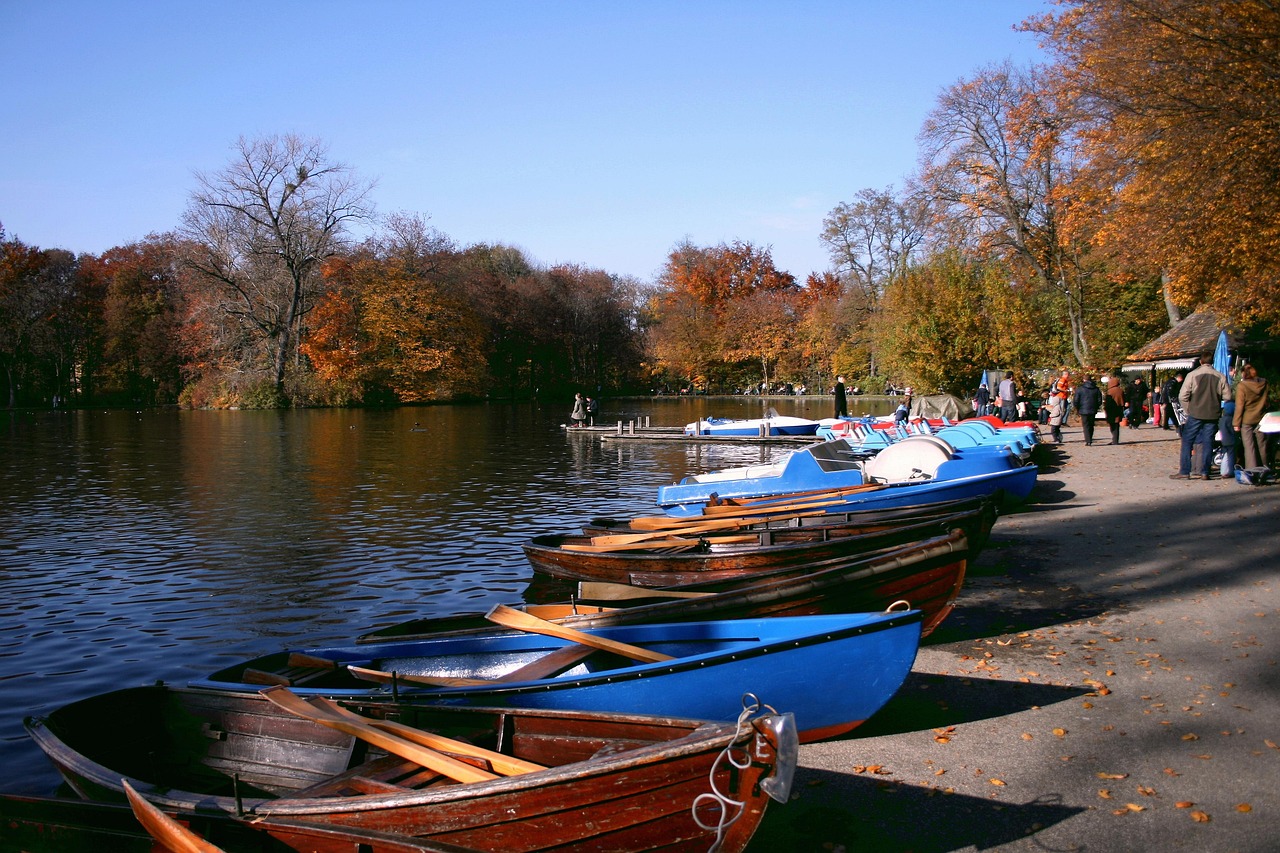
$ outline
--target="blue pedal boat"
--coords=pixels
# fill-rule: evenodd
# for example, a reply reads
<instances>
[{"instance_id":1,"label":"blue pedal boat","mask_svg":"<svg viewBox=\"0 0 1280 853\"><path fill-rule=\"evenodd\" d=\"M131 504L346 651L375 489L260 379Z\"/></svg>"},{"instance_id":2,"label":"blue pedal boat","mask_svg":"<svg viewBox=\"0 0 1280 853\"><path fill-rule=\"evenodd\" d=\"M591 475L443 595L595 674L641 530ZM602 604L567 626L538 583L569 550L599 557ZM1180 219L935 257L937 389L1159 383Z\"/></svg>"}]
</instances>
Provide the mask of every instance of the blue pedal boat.
<instances>
[{"instance_id":1,"label":"blue pedal boat","mask_svg":"<svg viewBox=\"0 0 1280 853\"><path fill-rule=\"evenodd\" d=\"M914 662L921 635L922 610L895 612L779 617L587 629L587 633L672 657L643 664L555 637L501 630L486 635L444 637L408 642L310 649L270 655L225 669L191 683L191 687L242 692L282 683L300 695L454 705L642 713L726 721L748 692L781 712L794 713L803 742L843 735L869 718L897 692ZM571 665L564 671L531 679L520 674L539 671L541 663L559 658ZM384 674L377 683L366 680L369 670Z\"/></svg>"},{"instance_id":2,"label":"blue pedal boat","mask_svg":"<svg viewBox=\"0 0 1280 853\"><path fill-rule=\"evenodd\" d=\"M976 450L958 450L938 436L916 435L896 441L870 456L843 438L796 450L780 463L742 467L692 476L658 489L657 503L667 515L681 517L701 514L710 501L751 499L754 507L764 508L772 502L783 504L845 489L866 486L865 490L842 495L824 508L829 512L894 507L999 494L1013 502L1026 500L1035 484L1039 470L1005 445Z\"/></svg>"}]
</instances>

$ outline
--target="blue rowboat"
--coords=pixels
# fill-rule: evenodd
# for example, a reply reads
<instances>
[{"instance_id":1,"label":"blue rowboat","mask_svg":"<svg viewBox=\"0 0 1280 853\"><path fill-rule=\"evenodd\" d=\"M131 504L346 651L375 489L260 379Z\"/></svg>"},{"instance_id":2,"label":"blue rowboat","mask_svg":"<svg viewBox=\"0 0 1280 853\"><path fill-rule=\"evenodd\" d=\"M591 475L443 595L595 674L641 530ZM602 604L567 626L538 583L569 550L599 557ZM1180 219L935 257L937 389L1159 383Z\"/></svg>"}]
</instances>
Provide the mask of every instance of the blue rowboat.
<instances>
[{"instance_id":1,"label":"blue rowboat","mask_svg":"<svg viewBox=\"0 0 1280 853\"><path fill-rule=\"evenodd\" d=\"M1012 501L1026 500L1035 484L1038 470L1008 447L995 447L980 451L959 451L938 436L916 435L897 441L866 459L866 454L843 439L823 443L795 451L780 463L745 467L692 476L658 489L657 503L668 516L699 515L714 496L716 501L752 499L752 505L763 509L773 502L780 504L862 486L866 489L836 496L823 507L829 512L904 506L998 494Z\"/></svg>"},{"instance_id":2,"label":"blue rowboat","mask_svg":"<svg viewBox=\"0 0 1280 853\"><path fill-rule=\"evenodd\" d=\"M593 637L627 643L671 658L641 664L555 637L511 631L393 643L281 652L231 667L192 683L192 687L244 692L270 683L287 684L296 693L365 700L381 698L415 703L654 714L726 721L744 693L754 694L780 711L794 713L802 741L815 741L849 732L881 708L900 687L914 661L920 639L922 611L910 610L886 613L822 615L626 626L586 629ZM515 672L536 670L543 661L576 656L580 659L558 674L527 679ZM378 682L358 679L348 667L356 666L367 680L372 671L396 675Z\"/></svg>"}]
</instances>

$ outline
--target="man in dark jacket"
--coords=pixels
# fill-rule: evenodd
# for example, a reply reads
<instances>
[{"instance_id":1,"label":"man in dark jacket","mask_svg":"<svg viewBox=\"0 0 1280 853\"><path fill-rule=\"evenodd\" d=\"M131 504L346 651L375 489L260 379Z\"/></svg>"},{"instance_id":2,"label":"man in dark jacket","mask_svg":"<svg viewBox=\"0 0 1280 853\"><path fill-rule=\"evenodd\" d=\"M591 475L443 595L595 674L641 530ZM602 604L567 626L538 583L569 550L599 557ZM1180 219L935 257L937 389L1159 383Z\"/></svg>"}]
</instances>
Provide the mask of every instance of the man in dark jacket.
<instances>
[{"instance_id":1,"label":"man in dark jacket","mask_svg":"<svg viewBox=\"0 0 1280 853\"><path fill-rule=\"evenodd\" d=\"M1086 375L1080 386L1076 389L1073 400L1073 405L1080 415L1086 446L1092 445L1096 415L1102 403L1102 396L1101 392L1091 375Z\"/></svg>"},{"instance_id":2,"label":"man in dark jacket","mask_svg":"<svg viewBox=\"0 0 1280 853\"><path fill-rule=\"evenodd\" d=\"M1175 406L1183 381L1183 376L1180 372L1166 381L1162 387L1161 392L1162 405L1164 406L1164 429L1175 429L1181 434L1182 424L1177 414Z\"/></svg>"}]
</instances>

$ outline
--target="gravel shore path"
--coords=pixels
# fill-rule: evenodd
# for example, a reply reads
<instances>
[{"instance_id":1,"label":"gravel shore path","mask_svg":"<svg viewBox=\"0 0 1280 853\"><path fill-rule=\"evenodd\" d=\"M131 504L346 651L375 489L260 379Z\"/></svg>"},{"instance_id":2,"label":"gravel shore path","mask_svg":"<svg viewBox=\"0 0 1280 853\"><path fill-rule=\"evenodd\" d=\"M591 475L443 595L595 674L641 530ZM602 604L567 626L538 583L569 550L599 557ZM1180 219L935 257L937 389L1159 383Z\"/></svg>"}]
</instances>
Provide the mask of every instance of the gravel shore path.
<instances>
[{"instance_id":1,"label":"gravel shore path","mask_svg":"<svg viewBox=\"0 0 1280 853\"><path fill-rule=\"evenodd\" d=\"M1031 502L998 520L988 549L971 565L954 613L922 646L912 674L898 695L868 723L845 739L802 747L792 803L770 810L751 851L1271 851L1280 850L1280 664L1280 486L1246 487L1229 480L1175 481L1167 476L1177 470L1178 434L1150 426L1122 430L1122 444L1085 446L1078 424L1064 429L1065 444L1049 447ZM785 696L763 699L784 708Z\"/></svg>"}]
</instances>

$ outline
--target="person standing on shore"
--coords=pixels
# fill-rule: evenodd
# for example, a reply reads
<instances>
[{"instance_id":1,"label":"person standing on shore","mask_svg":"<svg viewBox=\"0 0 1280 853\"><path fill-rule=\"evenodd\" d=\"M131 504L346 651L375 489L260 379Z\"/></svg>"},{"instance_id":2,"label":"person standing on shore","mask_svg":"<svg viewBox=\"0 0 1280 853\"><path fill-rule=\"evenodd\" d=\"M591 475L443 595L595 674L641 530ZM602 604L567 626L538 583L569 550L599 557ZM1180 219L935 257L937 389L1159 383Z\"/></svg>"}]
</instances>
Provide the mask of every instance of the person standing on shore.
<instances>
[{"instance_id":1,"label":"person standing on shore","mask_svg":"<svg viewBox=\"0 0 1280 853\"><path fill-rule=\"evenodd\" d=\"M1086 374L1084 380L1076 390L1073 401L1073 405L1080 416L1086 447L1092 444L1097 413L1102 403L1102 394L1090 375Z\"/></svg>"},{"instance_id":2,"label":"person standing on shore","mask_svg":"<svg viewBox=\"0 0 1280 853\"><path fill-rule=\"evenodd\" d=\"M1053 383L1050 390L1051 396L1058 396L1063 402L1062 426L1068 425L1072 394L1072 384L1069 370L1064 368L1061 374Z\"/></svg>"},{"instance_id":3,"label":"person standing on shore","mask_svg":"<svg viewBox=\"0 0 1280 853\"><path fill-rule=\"evenodd\" d=\"M1124 390L1118 377L1110 377L1103 401L1105 419L1111 434L1110 444L1115 445L1120 444L1120 428L1125 408L1125 397Z\"/></svg>"},{"instance_id":4,"label":"person standing on shore","mask_svg":"<svg viewBox=\"0 0 1280 853\"><path fill-rule=\"evenodd\" d=\"M1000 383L998 389L998 399L1000 407L1000 419L1006 423L1017 420L1018 391L1012 372L1006 372L1005 377Z\"/></svg>"},{"instance_id":5,"label":"person standing on shore","mask_svg":"<svg viewBox=\"0 0 1280 853\"><path fill-rule=\"evenodd\" d=\"M1182 424L1177 414L1175 407L1183 382L1183 377L1182 373L1177 373L1163 384L1161 395L1164 408L1164 429L1176 429L1181 436Z\"/></svg>"},{"instance_id":6,"label":"person standing on shore","mask_svg":"<svg viewBox=\"0 0 1280 853\"><path fill-rule=\"evenodd\" d=\"M839 375L834 389L834 394L835 412L834 417L841 418L848 416L847 398L843 375Z\"/></svg>"},{"instance_id":7,"label":"person standing on shore","mask_svg":"<svg viewBox=\"0 0 1280 853\"><path fill-rule=\"evenodd\" d=\"M1062 432L1061 432L1066 403L1060 394L1050 393L1046 405L1048 416L1048 422L1054 442L1059 445L1063 443Z\"/></svg>"},{"instance_id":8,"label":"person standing on shore","mask_svg":"<svg viewBox=\"0 0 1280 853\"><path fill-rule=\"evenodd\" d=\"M976 415L980 417L990 413L990 407L991 395L987 385L985 383L981 383L973 399L973 405Z\"/></svg>"},{"instance_id":9,"label":"person standing on shore","mask_svg":"<svg viewBox=\"0 0 1280 853\"><path fill-rule=\"evenodd\" d=\"M1234 426L1240 434L1246 468L1255 468L1267 465L1267 436L1256 430L1269 405L1267 381L1259 376L1253 364L1245 364L1241 371L1241 380L1236 388Z\"/></svg>"},{"instance_id":10,"label":"person standing on shore","mask_svg":"<svg viewBox=\"0 0 1280 853\"><path fill-rule=\"evenodd\" d=\"M1130 413L1128 420L1128 426L1135 429L1140 427L1146 420L1145 408L1148 396L1148 389L1144 380L1140 376L1130 385L1127 395Z\"/></svg>"},{"instance_id":11,"label":"person standing on shore","mask_svg":"<svg viewBox=\"0 0 1280 853\"><path fill-rule=\"evenodd\" d=\"M1223 402L1231 397L1225 377L1212 367L1213 351L1202 354L1196 366L1183 383L1178 397L1187 418L1181 432L1181 447L1178 472L1170 475L1170 479L1208 479L1212 449L1212 442L1217 429ZM1193 472L1193 448L1198 448Z\"/></svg>"}]
</instances>

